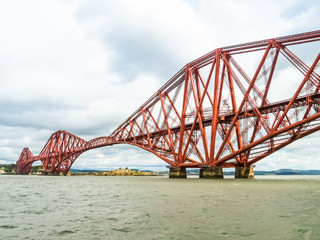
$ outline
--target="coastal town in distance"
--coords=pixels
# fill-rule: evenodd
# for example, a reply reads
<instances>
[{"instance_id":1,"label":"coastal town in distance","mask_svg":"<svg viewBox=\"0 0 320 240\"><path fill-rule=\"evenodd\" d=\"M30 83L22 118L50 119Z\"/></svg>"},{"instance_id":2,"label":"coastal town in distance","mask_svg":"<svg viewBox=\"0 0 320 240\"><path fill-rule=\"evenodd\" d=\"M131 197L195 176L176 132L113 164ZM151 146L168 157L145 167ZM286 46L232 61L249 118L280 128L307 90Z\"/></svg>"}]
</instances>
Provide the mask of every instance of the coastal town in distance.
<instances>
[{"instance_id":1,"label":"coastal town in distance","mask_svg":"<svg viewBox=\"0 0 320 240\"><path fill-rule=\"evenodd\" d=\"M87 175L94 176L165 176L169 174L169 170L158 170L160 171L150 170L130 169L127 167L116 169L107 169L103 170L91 169L73 169L71 168L67 175L70 176L89 176ZM259 170L255 170L255 175L320 175L320 170L304 170L282 169L277 170L265 171ZM0 175L13 175L17 174L16 171L16 164L0 164ZM29 175L48 175L47 173L43 172L43 168L40 164L35 166L32 166ZM187 174L192 176L195 175L199 175L199 169L195 168L196 169L187 169ZM224 175L234 175L234 171L224 171Z\"/></svg>"}]
</instances>

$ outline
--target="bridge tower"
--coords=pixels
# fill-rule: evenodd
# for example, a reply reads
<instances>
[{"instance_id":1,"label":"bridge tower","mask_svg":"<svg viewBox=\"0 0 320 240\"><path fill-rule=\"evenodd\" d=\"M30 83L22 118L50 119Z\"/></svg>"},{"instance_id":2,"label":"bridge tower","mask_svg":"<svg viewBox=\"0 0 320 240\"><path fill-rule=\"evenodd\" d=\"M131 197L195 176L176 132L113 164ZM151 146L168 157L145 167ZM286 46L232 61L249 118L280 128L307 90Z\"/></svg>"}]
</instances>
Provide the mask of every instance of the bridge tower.
<instances>
[{"instance_id":1,"label":"bridge tower","mask_svg":"<svg viewBox=\"0 0 320 240\"><path fill-rule=\"evenodd\" d=\"M21 159L21 166L27 161L22 159L41 160L45 169L51 172L66 172L81 153L94 148L117 144L130 144L150 152L164 161L170 166L170 178L186 178L186 168L200 168L200 178L223 178L223 168L235 168L235 178L253 178L253 165L264 158L301 138L320 130L320 74L319 70L320 48L320 30L310 32L234 45L216 49L187 64L179 71L107 137L99 137L88 142L63 130L54 133L38 156L33 157L26 151Z\"/></svg>"}]
</instances>

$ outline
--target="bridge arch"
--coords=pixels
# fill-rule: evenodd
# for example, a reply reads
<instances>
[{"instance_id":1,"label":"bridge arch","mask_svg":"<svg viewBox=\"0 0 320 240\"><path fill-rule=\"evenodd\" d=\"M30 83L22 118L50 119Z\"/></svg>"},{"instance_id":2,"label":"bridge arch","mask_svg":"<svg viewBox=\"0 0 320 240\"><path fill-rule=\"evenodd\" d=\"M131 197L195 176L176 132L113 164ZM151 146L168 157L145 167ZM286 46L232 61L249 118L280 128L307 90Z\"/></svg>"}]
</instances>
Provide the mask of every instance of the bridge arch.
<instances>
[{"instance_id":1,"label":"bridge arch","mask_svg":"<svg viewBox=\"0 0 320 240\"><path fill-rule=\"evenodd\" d=\"M35 160L33 155L29 148L24 148L21 153L19 158L17 162L17 172L21 174L28 174L30 171L31 167L33 163L34 162L38 160Z\"/></svg>"},{"instance_id":2,"label":"bridge arch","mask_svg":"<svg viewBox=\"0 0 320 240\"><path fill-rule=\"evenodd\" d=\"M251 166L265 157L299 139L320 130L320 47L311 50L317 54L309 65L304 62L294 53L292 47L320 41L320 31L309 32L219 48L187 64L144 103L131 115L109 136L96 138L88 142L72 134L62 130L53 134L39 155L33 158L41 160L46 171L67 171L78 156L89 149L116 144L128 144L137 146L156 155L167 163L174 167L244 167ZM284 64L298 72L299 83L292 91L293 96L289 99L281 99L277 101L270 101L271 91L277 89L273 84L276 75L283 82L291 80L284 74L278 74L277 67ZM252 72L247 73L243 64L238 61L238 57L254 53L258 53L253 64L255 68Z\"/></svg>"}]
</instances>

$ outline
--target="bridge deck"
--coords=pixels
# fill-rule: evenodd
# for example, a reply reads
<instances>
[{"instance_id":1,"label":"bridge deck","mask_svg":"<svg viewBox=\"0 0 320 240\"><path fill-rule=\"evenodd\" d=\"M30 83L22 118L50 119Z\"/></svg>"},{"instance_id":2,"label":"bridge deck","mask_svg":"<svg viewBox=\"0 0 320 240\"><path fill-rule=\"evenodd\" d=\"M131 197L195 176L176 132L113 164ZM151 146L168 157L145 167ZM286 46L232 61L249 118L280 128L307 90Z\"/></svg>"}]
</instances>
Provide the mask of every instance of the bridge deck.
<instances>
[{"instance_id":1,"label":"bridge deck","mask_svg":"<svg viewBox=\"0 0 320 240\"><path fill-rule=\"evenodd\" d=\"M285 100L273 103L257 108L261 114L267 114L279 111L283 111L289 103L291 99L287 99ZM297 98L291 107L291 108L295 108L308 105L310 100L320 103L320 93L310 95ZM235 113L220 113L218 117L220 123L231 123L235 116ZM238 115L239 119L248 118L254 116L254 109L249 109L245 111L243 111ZM155 137L162 136L167 134L167 129L163 129L163 130L151 132L149 137ZM212 114L206 114L210 117L206 117L203 121L203 126L210 126L212 123ZM172 132L176 133L180 132L180 126L178 126L171 129ZM185 125L185 130L190 130L194 124L190 123ZM146 134L136 135L135 137L137 140L146 137ZM199 123L196 123L195 130L199 130ZM134 140L131 138L126 139L129 141Z\"/></svg>"}]
</instances>

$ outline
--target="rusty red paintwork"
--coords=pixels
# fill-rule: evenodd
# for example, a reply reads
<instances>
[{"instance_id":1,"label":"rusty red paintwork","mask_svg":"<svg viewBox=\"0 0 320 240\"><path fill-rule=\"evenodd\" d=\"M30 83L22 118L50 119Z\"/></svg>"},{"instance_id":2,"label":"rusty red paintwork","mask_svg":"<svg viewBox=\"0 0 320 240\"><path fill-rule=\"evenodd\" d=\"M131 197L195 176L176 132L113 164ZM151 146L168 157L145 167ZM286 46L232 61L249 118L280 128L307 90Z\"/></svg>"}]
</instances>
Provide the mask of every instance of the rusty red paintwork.
<instances>
[{"instance_id":1,"label":"rusty red paintwork","mask_svg":"<svg viewBox=\"0 0 320 240\"><path fill-rule=\"evenodd\" d=\"M291 47L298 46L304 46L308 43L320 41L320 30L294 35L236 45L217 49L189 63L178 72L142 105L108 137L101 137L87 141L65 131L58 131L52 135L38 156L33 156L29 149L24 149L17 163L19 173L27 173L33 161L41 160L46 172L67 172L78 156L85 151L92 149L109 145L125 143L140 147L154 154L173 167L187 167L220 166L224 167L251 166L256 162L291 143L320 129L320 77L318 71L320 55L319 48L311 50L316 55L309 66L294 54ZM283 69L295 74L299 82L296 87L284 91L291 90L291 95L284 99L280 96L278 84L284 81L289 85L294 81L287 76L280 73ZM248 68L248 64L255 67Z\"/></svg>"}]
</instances>

